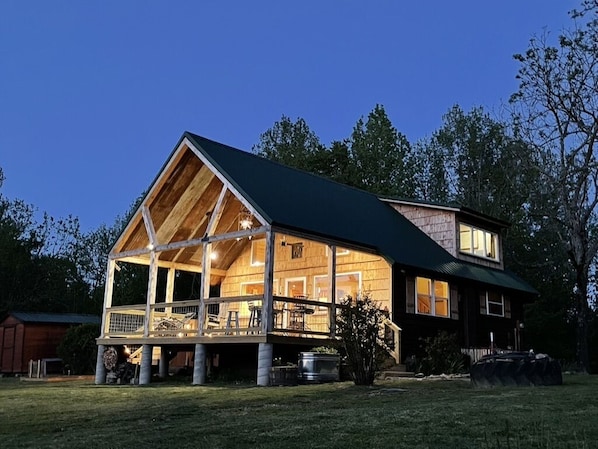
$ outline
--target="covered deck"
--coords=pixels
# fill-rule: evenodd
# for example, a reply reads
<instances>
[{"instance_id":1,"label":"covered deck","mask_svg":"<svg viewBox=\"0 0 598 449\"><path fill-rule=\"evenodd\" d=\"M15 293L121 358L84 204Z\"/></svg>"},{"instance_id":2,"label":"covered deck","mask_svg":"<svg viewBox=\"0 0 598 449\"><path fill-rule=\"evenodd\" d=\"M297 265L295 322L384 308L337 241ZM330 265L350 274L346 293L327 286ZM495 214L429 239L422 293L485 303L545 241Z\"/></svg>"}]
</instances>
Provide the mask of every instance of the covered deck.
<instances>
[{"instance_id":1,"label":"covered deck","mask_svg":"<svg viewBox=\"0 0 598 449\"><path fill-rule=\"evenodd\" d=\"M265 299L263 295L252 295L248 296L223 298L209 298L204 301L203 326L198 326L199 300L177 301L173 303L159 303L150 305L150 318L148 335L144 335L145 323L145 304L125 306L115 306L107 309L107 329L99 342L104 345L114 343L114 339L123 338L130 344L209 343L219 343L235 341L267 342L269 336L334 339L335 335L330 325L332 304L303 298L274 296L272 314L273 325L270 332L265 332L262 320L262 310Z\"/></svg>"}]
</instances>

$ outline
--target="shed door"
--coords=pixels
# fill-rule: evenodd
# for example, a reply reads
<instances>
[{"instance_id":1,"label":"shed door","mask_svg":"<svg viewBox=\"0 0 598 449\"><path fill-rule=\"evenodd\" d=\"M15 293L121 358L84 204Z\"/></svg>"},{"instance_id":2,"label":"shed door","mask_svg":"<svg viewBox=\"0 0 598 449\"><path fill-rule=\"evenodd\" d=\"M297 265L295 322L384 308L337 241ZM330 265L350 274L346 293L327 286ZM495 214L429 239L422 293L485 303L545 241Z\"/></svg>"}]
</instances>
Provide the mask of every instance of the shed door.
<instances>
[{"instance_id":1,"label":"shed door","mask_svg":"<svg viewBox=\"0 0 598 449\"><path fill-rule=\"evenodd\" d=\"M1 357L1 364L0 371L4 373L14 373L13 365L15 342L15 327L8 327L4 329L4 336Z\"/></svg>"}]
</instances>

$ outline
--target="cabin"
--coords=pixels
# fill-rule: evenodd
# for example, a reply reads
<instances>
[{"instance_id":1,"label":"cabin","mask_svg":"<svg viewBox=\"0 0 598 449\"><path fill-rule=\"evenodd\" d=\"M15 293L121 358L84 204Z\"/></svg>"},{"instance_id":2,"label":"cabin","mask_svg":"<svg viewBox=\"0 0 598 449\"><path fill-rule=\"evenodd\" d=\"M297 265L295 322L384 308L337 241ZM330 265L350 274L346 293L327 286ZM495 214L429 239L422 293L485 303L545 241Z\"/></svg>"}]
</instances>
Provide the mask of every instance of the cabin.
<instances>
[{"instance_id":1,"label":"cabin","mask_svg":"<svg viewBox=\"0 0 598 449\"><path fill-rule=\"evenodd\" d=\"M70 327L89 323L100 324L100 318L94 315L20 312L10 312L0 323L0 373L13 375L27 373L29 368L29 361L54 360L58 358L57 349L67 331Z\"/></svg>"},{"instance_id":2,"label":"cabin","mask_svg":"<svg viewBox=\"0 0 598 449\"><path fill-rule=\"evenodd\" d=\"M105 355L126 350L139 360L139 384L150 383L153 365L158 364L160 377L167 375L174 355L184 353L193 370L193 384L204 384L212 370L243 366L253 373L258 385L268 385L274 358L297 360L298 353L313 347L338 344L335 321L341 299L366 293L390 314L384 325L389 351L397 364L418 351L421 337L431 336L442 330L457 333L464 349L487 348L493 345L516 348L521 344L519 330L525 302L533 299L537 292L524 281L506 270L502 261L501 232L508 224L458 206L432 204L382 197L298 170L187 132L177 144L109 254L104 303L96 369L96 383L105 383L108 364ZM126 296L125 276L132 268L146 270L148 292L140 299ZM177 286L191 275L199 284L195 297L180 296Z\"/></svg>"}]
</instances>

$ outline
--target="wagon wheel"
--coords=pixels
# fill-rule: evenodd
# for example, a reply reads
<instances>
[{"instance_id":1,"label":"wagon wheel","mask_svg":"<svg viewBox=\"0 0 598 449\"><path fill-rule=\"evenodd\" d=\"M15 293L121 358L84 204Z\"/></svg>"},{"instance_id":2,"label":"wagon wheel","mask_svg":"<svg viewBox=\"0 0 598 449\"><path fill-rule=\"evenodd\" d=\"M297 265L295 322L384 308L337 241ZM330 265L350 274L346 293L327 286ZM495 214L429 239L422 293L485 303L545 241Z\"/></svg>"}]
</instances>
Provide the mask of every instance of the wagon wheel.
<instances>
[{"instance_id":1,"label":"wagon wheel","mask_svg":"<svg viewBox=\"0 0 598 449\"><path fill-rule=\"evenodd\" d=\"M117 364L118 356L117 352L115 348L111 346L104 351L103 358L103 362L105 367L109 370L113 370Z\"/></svg>"}]
</instances>

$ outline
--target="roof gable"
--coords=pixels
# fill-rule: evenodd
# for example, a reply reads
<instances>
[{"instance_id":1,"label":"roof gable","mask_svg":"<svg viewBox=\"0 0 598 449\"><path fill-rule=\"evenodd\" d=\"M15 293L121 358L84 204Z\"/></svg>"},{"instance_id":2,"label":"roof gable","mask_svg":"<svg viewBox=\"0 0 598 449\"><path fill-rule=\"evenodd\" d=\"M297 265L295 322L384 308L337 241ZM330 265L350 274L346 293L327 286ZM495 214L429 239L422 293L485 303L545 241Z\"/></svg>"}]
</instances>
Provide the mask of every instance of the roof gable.
<instances>
[{"instance_id":1,"label":"roof gable","mask_svg":"<svg viewBox=\"0 0 598 449\"><path fill-rule=\"evenodd\" d=\"M500 270L474 267L457 260L387 202L368 192L347 186L307 172L301 171L202 137L186 131L152 184L142 203L113 247L111 256L119 260L148 264L151 247L160 248L159 264L189 271L201 271L203 249L202 240L208 231L211 214L217 209L223 211L210 235L231 234L238 230L239 215L243 207L248 208L262 225L271 225L275 230L306 235L312 238L379 254L392 263L450 277L459 277L534 293L530 286ZM218 259L212 262L212 275L225 276L227 268L241 253L248 239L219 239ZM219 208L221 199L226 206Z\"/></svg>"},{"instance_id":2,"label":"roof gable","mask_svg":"<svg viewBox=\"0 0 598 449\"><path fill-rule=\"evenodd\" d=\"M270 225L298 231L370 249L384 256L393 262L428 269L431 263L447 263L453 260L451 256L408 220L379 199L376 195L351 187L244 152L190 133L184 134L245 197Z\"/></svg>"},{"instance_id":3,"label":"roof gable","mask_svg":"<svg viewBox=\"0 0 598 449\"><path fill-rule=\"evenodd\" d=\"M475 222L485 223L498 228L506 228L510 227L510 223L501 219L488 215L457 203L447 203L433 202L421 200L390 197L381 197L380 199L388 203L415 207L420 208L442 210L453 212L457 216L466 220L471 219Z\"/></svg>"}]
</instances>

